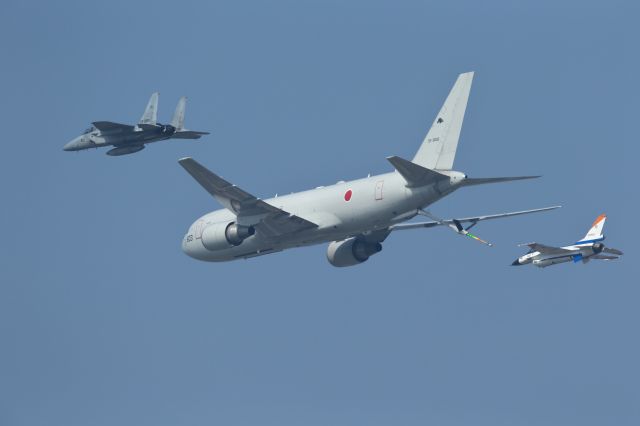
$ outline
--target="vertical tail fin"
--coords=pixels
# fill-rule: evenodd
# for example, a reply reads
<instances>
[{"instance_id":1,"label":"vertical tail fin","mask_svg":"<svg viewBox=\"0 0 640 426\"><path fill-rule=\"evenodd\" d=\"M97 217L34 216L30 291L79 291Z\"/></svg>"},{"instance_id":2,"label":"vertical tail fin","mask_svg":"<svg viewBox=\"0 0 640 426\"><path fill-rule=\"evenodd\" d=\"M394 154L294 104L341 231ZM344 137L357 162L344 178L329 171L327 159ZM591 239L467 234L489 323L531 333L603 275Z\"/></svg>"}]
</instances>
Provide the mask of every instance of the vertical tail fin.
<instances>
[{"instance_id":1,"label":"vertical tail fin","mask_svg":"<svg viewBox=\"0 0 640 426\"><path fill-rule=\"evenodd\" d=\"M138 124L146 124L155 125L157 121L157 111L159 95L159 92L154 92L151 96L149 100L145 110Z\"/></svg>"},{"instance_id":2,"label":"vertical tail fin","mask_svg":"<svg viewBox=\"0 0 640 426\"><path fill-rule=\"evenodd\" d=\"M186 102L187 98L183 96L179 100L171 122L171 125L175 127L179 131L184 128L184 121Z\"/></svg>"},{"instance_id":3,"label":"vertical tail fin","mask_svg":"<svg viewBox=\"0 0 640 426\"><path fill-rule=\"evenodd\" d=\"M447 98L412 162L429 169L446 170L451 170L454 162L457 147L474 73L468 72L459 75Z\"/></svg>"},{"instance_id":4,"label":"vertical tail fin","mask_svg":"<svg viewBox=\"0 0 640 426\"><path fill-rule=\"evenodd\" d=\"M606 219L606 214L602 214L596 218L587 234L585 236L580 242L596 240L601 240L603 237L603 229Z\"/></svg>"}]
</instances>

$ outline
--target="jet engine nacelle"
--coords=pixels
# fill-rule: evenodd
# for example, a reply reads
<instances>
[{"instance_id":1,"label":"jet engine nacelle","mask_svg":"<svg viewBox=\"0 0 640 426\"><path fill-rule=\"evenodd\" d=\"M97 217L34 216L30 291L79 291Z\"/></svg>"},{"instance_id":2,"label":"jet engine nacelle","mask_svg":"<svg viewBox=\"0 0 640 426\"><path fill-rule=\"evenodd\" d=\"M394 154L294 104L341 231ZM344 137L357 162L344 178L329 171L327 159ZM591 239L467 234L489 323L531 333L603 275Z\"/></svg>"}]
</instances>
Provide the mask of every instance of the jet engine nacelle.
<instances>
[{"instance_id":1,"label":"jet engine nacelle","mask_svg":"<svg viewBox=\"0 0 640 426\"><path fill-rule=\"evenodd\" d=\"M336 267L343 267L357 265L367 260L370 256L379 252L382 250L382 246L379 242L374 243L358 240L355 237L340 241L335 241L329 244L327 251L327 258L330 264Z\"/></svg>"},{"instance_id":2,"label":"jet engine nacelle","mask_svg":"<svg viewBox=\"0 0 640 426\"><path fill-rule=\"evenodd\" d=\"M234 222L222 223L212 224L208 226L203 230L201 238L202 243L205 248L211 251L226 249L230 247L239 245L247 238L255 234L255 230L253 226L247 226L239 225Z\"/></svg>"}]
</instances>

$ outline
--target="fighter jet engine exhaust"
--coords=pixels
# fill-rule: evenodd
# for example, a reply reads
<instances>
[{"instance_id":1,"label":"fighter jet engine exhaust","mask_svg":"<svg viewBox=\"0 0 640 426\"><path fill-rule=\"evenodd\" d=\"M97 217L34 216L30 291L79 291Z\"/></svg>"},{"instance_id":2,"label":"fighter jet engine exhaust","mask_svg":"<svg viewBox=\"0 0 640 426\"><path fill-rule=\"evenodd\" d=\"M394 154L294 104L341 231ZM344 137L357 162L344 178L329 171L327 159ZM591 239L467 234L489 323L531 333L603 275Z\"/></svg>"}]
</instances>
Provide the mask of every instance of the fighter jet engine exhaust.
<instances>
[{"instance_id":1,"label":"fighter jet engine exhaust","mask_svg":"<svg viewBox=\"0 0 640 426\"><path fill-rule=\"evenodd\" d=\"M365 262L371 256L381 251L383 246L378 242L372 243L356 239L357 238L350 238L345 240L331 242L328 247L327 252L327 258L330 264L336 267L343 267L356 265Z\"/></svg>"},{"instance_id":2,"label":"fighter jet engine exhaust","mask_svg":"<svg viewBox=\"0 0 640 426\"><path fill-rule=\"evenodd\" d=\"M170 125L163 125L162 128L162 134L165 135L173 135L176 131L177 130L174 126Z\"/></svg>"},{"instance_id":3,"label":"fighter jet engine exhaust","mask_svg":"<svg viewBox=\"0 0 640 426\"><path fill-rule=\"evenodd\" d=\"M247 226L239 225L234 222L229 223L223 223L213 224L206 227L202 233L202 243L205 248L211 251L226 249L233 246L238 246L246 239L255 234L255 230L253 226Z\"/></svg>"}]
</instances>

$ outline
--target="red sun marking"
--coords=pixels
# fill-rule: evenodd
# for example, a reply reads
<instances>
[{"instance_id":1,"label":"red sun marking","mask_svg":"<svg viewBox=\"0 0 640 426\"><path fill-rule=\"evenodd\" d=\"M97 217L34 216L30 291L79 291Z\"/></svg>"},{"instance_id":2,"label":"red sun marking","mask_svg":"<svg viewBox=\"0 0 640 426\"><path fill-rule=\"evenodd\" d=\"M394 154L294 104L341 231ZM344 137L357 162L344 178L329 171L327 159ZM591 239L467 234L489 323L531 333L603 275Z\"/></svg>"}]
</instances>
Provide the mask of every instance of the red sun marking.
<instances>
[{"instance_id":1,"label":"red sun marking","mask_svg":"<svg viewBox=\"0 0 640 426\"><path fill-rule=\"evenodd\" d=\"M344 197L345 201L350 201L350 200L352 196L352 190L350 189L345 192Z\"/></svg>"}]
</instances>

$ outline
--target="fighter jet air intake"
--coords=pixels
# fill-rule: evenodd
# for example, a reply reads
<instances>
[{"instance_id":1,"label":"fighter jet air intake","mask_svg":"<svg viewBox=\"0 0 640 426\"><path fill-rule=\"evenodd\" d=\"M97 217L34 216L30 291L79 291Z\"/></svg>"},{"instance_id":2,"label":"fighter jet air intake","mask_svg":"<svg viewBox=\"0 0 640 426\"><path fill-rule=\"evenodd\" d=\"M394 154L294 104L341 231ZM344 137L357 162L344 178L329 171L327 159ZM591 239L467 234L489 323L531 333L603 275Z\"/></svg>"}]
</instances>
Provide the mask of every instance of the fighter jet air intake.
<instances>
[{"instance_id":1,"label":"fighter jet air intake","mask_svg":"<svg viewBox=\"0 0 640 426\"><path fill-rule=\"evenodd\" d=\"M159 93L152 93L144 113L137 125L131 125L116 123L108 121L96 121L79 136L67 143L64 147L64 151L76 151L107 146L115 146L106 153L111 156L118 156L135 153L145 148L145 144L170 139L198 139L203 135L210 134L206 132L185 130L184 123L186 97L181 97L176 108L171 124L162 124L157 122L157 113Z\"/></svg>"},{"instance_id":2,"label":"fighter jet air intake","mask_svg":"<svg viewBox=\"0 0 640 426\"><path fill-rule=\"evenodd\" d=\"M440 226L446 226L459 234L490 245L468 231L480 221L545 211L557 208L558 206L483 216L449 219L440 219L425 208L460 188L477 185L536 178L536 176L473 178L452 169L474 73L468 72L459 76L412 161L395 156L386 158L396 171L388 173L264 200L259 198L223 179L191 158L183 158L178 162L201 186L225 208L203 215L190 226L182 241L182 249L188 256L205 261L226 261L269 254L291 248L328 242L327 257L330 264L337 267L351 266L365 262L373 255L381 251L383 242L393 231ZM425 222L402 223L418 215L426 216L432 220Z\"/></svg>"}]
</instances>

